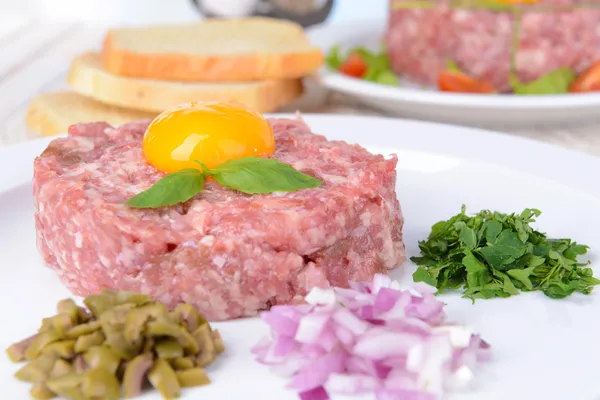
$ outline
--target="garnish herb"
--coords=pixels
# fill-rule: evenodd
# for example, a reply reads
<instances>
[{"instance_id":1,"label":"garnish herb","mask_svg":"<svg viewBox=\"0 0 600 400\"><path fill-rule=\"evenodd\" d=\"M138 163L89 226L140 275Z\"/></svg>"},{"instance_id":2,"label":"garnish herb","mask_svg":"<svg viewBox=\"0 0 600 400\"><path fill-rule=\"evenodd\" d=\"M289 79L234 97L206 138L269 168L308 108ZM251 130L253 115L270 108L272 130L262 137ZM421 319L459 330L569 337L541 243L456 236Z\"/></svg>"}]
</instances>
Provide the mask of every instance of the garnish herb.
<instances>
[{"instance_id":1,"label":"garnish herb","mask_svg":"<svg viewBox=\"0 0 600 400\"><path fill-rule=\"evenodd\" d=\"M377 51L372 51L363 47L356 47L349 50L346 55L342 55L339 46L333 46L328 52L325 58L326 65L331 69L338 70L342 67L350 55L357 54L360 58L366 67L366 72L360 78L369 81L381 84L395 86L399 85L399 81L397 75L391 70L390 61L384 49Z\"/></svg>"},{"instance_id":2,"label":"garnish herb","mask_svg":"<svg viewBox=\"0 0 600 400\"><path fill-rule=\"evenodd\" d=\"M185 169L168 175L158 181L150 188L129 199L126 204L135 208L156 208L170 206L187 201L203 190L205 181L208 177L212 177L223 186L249 194L264 194L276 192L289 192L309 188L315 188L321 185L322 181L300 172L289 165L273 159L252 157L229 160L210 170L200 161L196 161L203 169Z\"/></svg>"},{"instance_id":3,"label":"garnish herb","mask_svg":"<svg viewBox=\"0 0 600 400\"><path fill-rule=\"evenodd\" d=\"M435 223L427 240L418 242L422 256L410 258L419 266L413 275L414 282L422 281L437 287L439 293L449 289L463 289L465 298L480 299L518 295L520 291L540 290L547 296L555 299L567 297L576 291L588 295L600 281L593 276L592 268L584 267L589 264L578 261L578 256L586 254L588 247L574 242L570 239L548 239L545 234L532 229L531 225L541 213L538 209L526 209L520 214L506 214L484 210L473 216L468 216L464 205L459 213L448 220Z\"/></svg>"},{"instance_id":4,"label":"garnish herb","mask_svg":"<svg viewBox=\"0 0 600 400\"><path fill-rule=\"evenodd\" d=\"M330 48L330 49L326 55L325 60L326 65L330 68L336 70L341 66L343 62L343 58L340 53L340 47L337 45Z\"/></svg>"},{"instance_id":5,"label":"garnish herb","mask_svg":"<svg viewBox=\"0 0 600 400\"><path fill-rule=\"evenodd\" d=\"M458 65L453 61L452 60L448 60L446 63L448 72L449 71L455 72L459 72L462 73L462 71Z\"/></svg>"},{"instance_id":6,"label":"garnish herb","mask_svg":"<svg viewBox=\"0 0 600 400\"><path fill-rule=\"evenodd\" d=\"M187 201L203 190L205 177L202 171L195 169L185 169L175 173L169 174L157 182L147 190L140 193L128 200L127 205L136 208L155 208L167 206L172 206L181 202Z\"/></svg>"},{"instance_id":7,"label":"garnish herb","mask_svg":"<svg viewBox=\"0 0 600 400\"><path fill-rule=\"evenodd\" d=\"M576 73L571 68L559 68L529 83L521 83L515 75L511 75L511 85L515 94L526 95L560 94L564 94L569 92L569 88L572 83L577 77Z\"/></svg>"}]
</instances>

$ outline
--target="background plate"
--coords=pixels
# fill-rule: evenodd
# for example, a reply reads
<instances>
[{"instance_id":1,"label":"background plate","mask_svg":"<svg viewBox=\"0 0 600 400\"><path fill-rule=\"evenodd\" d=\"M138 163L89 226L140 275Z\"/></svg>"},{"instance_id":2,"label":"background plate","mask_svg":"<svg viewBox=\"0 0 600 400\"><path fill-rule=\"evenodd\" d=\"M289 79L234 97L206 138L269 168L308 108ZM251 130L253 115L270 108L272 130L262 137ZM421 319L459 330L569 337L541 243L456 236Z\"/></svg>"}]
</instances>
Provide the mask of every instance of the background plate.
<instances>
[{"instance_id":1,"label":"background plate","mask_svg":"<svg viewBox=\"0 0 600 400\"><path fill-rule=\"evenodd\" d=\"M497 95L476 95L440 92L432 88L425 88L403 80L400 87L387 86L345 76L322 68L316 79L328 88L358 97L364 102L401 116L425 120L445 122L501 129L542 125L578 125L596 121L598 107L600 107L600 93L535 96ZM308 29L310 40L325 51L337 44L344 50L357 46L365 46L377 50L386 25L386 20L377 19L363 22L355 22L327 24Z\"/></svg>"},{"instance_id":2,"label":"background plate","mask_svg":"<svg viewBox=\"0 0 600 400\"><path fill-rule=\"evenodd\" d=\"M340 139L361 144L374 152L397 153L399 157L397 190L406 220L404 231L408 255L417 255L417 241L426 237L432 224L457 213L464 202L472 213L484 208L510 212L536 206L544 212L537 227L554 237L569 237L592 247L591 258L595 261L600 244L597 228L600 224L600 190L594 182L600 166L600 159L547 145L484 131L434 124L378 118L309 115L305 117L314 130L332 139ZM451 396L452 400L539 400L595 400L600 397L598 362L600 358L600 291L587 296L576 295L564 300L551 300L539 293L529 293L510 298L471 302L453 294L443 296L450 320L469 324L493 346L493 360L478 369L472 390ZM45 139L0 150L0 222L0 305L4 320L0 334L0 346L4 348L35 331L42 317L52 315L57 301L70 295L51 270L44 267L36 249L31 190L32 161L50 141ZM285 382L254 361L248 349L268 331L260 319L247 319L214 324L222 333L227 349L221 358L207 369L214 383L204 388L185 391L183 398L287 400L298 399L295 394L284 389ZM29 386L11 377L18 367L0 356L0 385L5 399L27 399ZM413 266L409 263L391 274L405 286L410 285ZM140 399L159 400L157 393L148 393Z\"/></svg>"}]
</instances>

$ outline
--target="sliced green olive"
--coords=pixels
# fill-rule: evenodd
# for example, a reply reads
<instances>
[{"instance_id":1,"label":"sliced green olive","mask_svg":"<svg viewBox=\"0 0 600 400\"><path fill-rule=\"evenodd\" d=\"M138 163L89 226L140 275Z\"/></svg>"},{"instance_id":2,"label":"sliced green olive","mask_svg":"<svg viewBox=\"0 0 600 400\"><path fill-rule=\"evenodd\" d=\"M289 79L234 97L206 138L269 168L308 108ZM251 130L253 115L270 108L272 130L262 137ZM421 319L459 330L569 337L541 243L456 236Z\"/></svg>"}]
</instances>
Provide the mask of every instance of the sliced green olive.
<instances>
[{"instance_id":1,"label":"sliced green olive","mask_svg":"<svg viewBox=\"0 0 600 400\"><path fill-rule=\"evenodd\" d=\"M51 317L44 318L37 334L12 345L5 351L12 361L30 361L15 373L16 378L33 384L30 393L35 400L47 400L58 396L70 400L117 400L121 394L121 383L124 397L129 398L139 396L146 379L166 398L179 397L181 388L210 384L210 380L202 368L212 362L225 348L219 332L213 331L208 323L192 305L180 304L171 312L164 304L152 301L149 296L134 293L105 290L100 294L89 296L83 301L87 308L80 307L71 299L60 300L57 305L57 314Z\"/></svg>"},{"instance_id":2,"label":"sliced green olive","mask_svg":"<svg viewBox=\"0 0 600 400\"><path fill-rule=\"evenodd\" d=\"M100 367L90 369L83 374L81 388L85 398L95 399L96 398L107 400L118 400L120 397L120 385L116 376L105 368Z\"/></svg>"},{"instance_id":3,"label":"sliced green olive","mask_svg":"<svg viewBox=\"0 0 600 400\"><path fill-rule=\"evenodd\" d=\"M179 371L175 372L180 386L184 388L202 386L210 384L210 379L202 368L195 368L191 369Z\"/></svg>"},{"instance_id":4,"label":"sliced green olive","mask_svg":"<svg viewBox=\"0 0 600 400\"><path fill-rule=\"evenodd\" d=\"M108 295L106 291L99 295L92 295L88 296L84 299L84 303L89 310L95 318L99 318L102 313L110 309L115 306L116 302L114 296Z\"/></svg>"},{"instance_id":5,"label":"sliced green olive","mask_svg":"<svg viewBox=\"0 0 600 400\"><path fill-rule=\"evenodd\" d=\"M167 361L163 359L157 359L154 363L148 374L148 378L154 388L158 390L162 395L164 397L168 399L176 398L180 396L180 386L176 374Z\"/></svg>"},{"instance_id":6,"label":"sliced green olive","mask_svg":"<svg viewBox=\"0 0 600 400\"><path fill-rule=\"evenodd\" d=\"M15 375L16 378L22 381L31 382L38 382L42 381L48 377L57 359L57 357L53 355L42 355L25 365L16 372Z\"/></svg>"},{"instance_id":7,"label":"sliced green olive","mask_svg":"<svg viewBox=\"0 0 600 400\"><path fill-rule=\"evenodd\" d=\"M215 329L212 333L212 336L215 347L215 349L217 353L218 354L222 353L225 349L225 346L219 331Z\"/></svg>"},{"instance_id":8,"label":"sliced green olive","mask_svg":"<svg viewBox=\"0 0 600 400\"><path fill-rule=\"evenodd\" d=\"M144 353L153 352L156 342L154 338L152 337L147 337L144 339L144 343L142 347L142 353Z\"/></svg>"},{"instance_id":9,"label":"sliced green olive","mask_svg":"<svg viewBox=\"0 0 600 400\"><path fill-rule=\"evenodd\" d=\"M124 291L120 291L115 293L115 298L117 305L128 303L134 304L136 306L141 306L146 304L152 301L150 297L146 295L136 293Z\"/></svg>"},{"instance_id":10,"label":"sliced green olive","mask_svg":"<svg viewBox=\"0 0 600 400\"><path fill-rule=\"evenodd\" d=\"M75 340L62 340L57 342L52 343L44 347L41 354L48 354L55 355L62 358L68 359L72 358L75 354Z\"/></svg>"},{"instance_id":11,"label":"sliced green olive","mask_svg":"<svg viewBox=\"0 0 600 400\"><path fill-rule=\"evenodd\" d=\"M181 323L185 326L187 330L191 332L195 331L198 327L202 325L207 324L207 322L197 311L194 307L188 304L180 304L174 309L173 313L179 321L176 322Z\"/></svg>"},{"instance_id":12,"label":"sliced green olive","mask_svg":"<svg viewBox=\"0 0 600 400\"><path fill-rule=\"evenodd\" d=\"M96 331L86 335L79 336L76 341L74 347L74 351L77 353L82 353L86 351L93 346L101 345L105 340L104 334L100 331Z\"/></svg>"},{"instance_id":13,"label":"sliced green olive","mask_svg":"<svg viewBox=\"0 0 600 400\"><path fill-rule=\"evenodd\" d=\"M161 303L146 305L136 309L131 310L127 316L123 330L123 334L126 340L132 343L138 343L143 335L146 324L149 320L166 320L168 317L168 309Z\"/></svg>"},{"instance_id":14,"label":"sliced green olive","mask_svg":"<svg viewBox=\"0 0 600 400\"><path fill-rule=\"evenodd\" d=\"M195 367L195 360L194 360L190 358L186 358L180 357L181 358L177 358L170 360L171 365L172 365L175 370L184 370L191 369Z\"/></svg>"},{"instance_id":15,"label":"sliced green olive","mask_svg":"<svg viewBox=\"0 0 600 400\"><path fill-rule=\"evenodd\" d=\"M57 313L66 313L71 314L75 317L79 316L78 315L79 308L76 304L73 299L68 298L62 300L57 303Z\"/></svg>"},{"instance_id":16,"label":"sliced green olive","mask_svg":"<svg viewBox=\"0 0 600 400\"><path fill-rule=\"evenodd\" d=\"M76 356L73 362L74 371L79 374L83 373L84 372L88 369L88 366L85 360L83 355L79 354L81 355Z\"/></svg>"},{"instance_id":17,"label":"sliced green olive","mask_svg":"<svg viewBox=\"0 0 600 400\"><path fill-rule=\"evenodd\" d=\"M126 303L128 304L117 305L110 309L103 312L99 317L100 324L104 334L108 336L115 333L122 333L128 316L131 311L135 306L132 304Z\"/></svg>"},{"instance_id":18,"label":"sliced green olive","mask_svg":"<svg viewBox=\"0 0 600 400\"><path fill-rule=\"evenodd\" d=\"M67 331L64 336L69 339L76 339L80 336L90 334L101 329L101 325L99 321L95 320L79 325L75 326Z\"/></svg>"},{"instance_id":19,"label":"sliced green olive","mask_svg":"<svg viewBox=\"0 0 600 400\"><path fill-rule=\"evenodd\" d=\"M183 357L184 351L181 345L175 340L171 339L172 340L164 340L156 344L155 350L157 357L167 359L172 359L176 358Z\"/></svg>"},{"instance_id":20,"label":"sliced green olive","mask_svg":"<svg viewBox=\"0 0 600 400\"><path fill-rule=\"evenodd\" d=\"M199 354L196 359L196 362L199 367L204 367L208 365L214 361L216 357L217 353L213 339L210 331L206 325L201 325L195 332L194 330L193 336L197 342L199 346L200 350Z\"/></svg>"},{"instance_id":21,"label":"sliced green olive","mask_svg":"<svg viewBox=\"0 0 600 400\"><path fill-rule=\"evenodd\" d=\"M142 343L131 343L126 340L121 332L117 333L114 333L107 335L105 343L111 350L121 358L125 360L130 360L140 353Z\"/></svg>"},{"instance_id":22,"label":"sliced green olive","mask_svg":"<svg viewBox=\"0 0 600 400\"><path fill-rule=\"evenodd\" d=\"M52 378L58 377L69 374L75 372L75 367L74 369L73 365L66 361L61 359L57 359L55 363L50 372L49 377Z\"/></svg>"},{"instance_id":23,"label":"sliced green olive","mask_svg":"<svg viewBox=\"0 0 600 400\"><path fill-rule=\"evenodd\" d=\"M62 339L62 335L55 331L49 330L51 331L47 331L39 333L36 338L25 352L25 356L27 360L33 360L41 353L45 346L58 341Z\"/></svg>"},{"instance_id":24,"label":"sliced green olive","mask_svg":"<svg viewBox=\"0 0 600 400\"><path fill-rule=\"evenodd\" d=\"M12 362L20 362L25 360L25 354L27 350L30 346L37 338L38 334L35 334L19 342L12 345L6 349L6 353Z\"/></svg>"},{"instance_id":25,"label":"sliced green olive","mask_svg":"<svg viewBox=\"0 0 600 400\"><path fill-rule=\"evenodd\" d=\"M128 364L123 377L123 390L125 398L131 398L139 396L142 390L144 379L153 365L153 355L149 353L137 356L133 359Z\"/></svg>"},{"instance_id":26,"label":"sliced green olive","mask_svg":"<svg viewBox=\"0 0 600 400\"><path fill-rule=\"evenodd\" d=\"M80 387L83 379L83 375L74 373L70 373L62 376L53 378L49 378L46 382L47 387L53 392L68 399L73 400L83 400L84 398L83 394Z\"/></svg>"},{"instance_id":27,"label":"sliced green olive","mask_svg":"<svg viewBox=\"0 0 600 400\"><path fill-rule=\"evenodd\" d=\"M186 353L187 354L194 354L198 352L199 348L198 344L192 335L181 326L165 321L154 321L147 324L147 334L153 336L168 336L178 341Z\"/></svg>"},{"instance_id":28,"label":"sliced green olive","mask_svg":"<svg viewBox=\"0 0 600 400\"><path fill-rule=\"evenodd\" d=\"M101 367L114 374L116 372L120 362L120 357L107 347L103 345L101 346L94 346L88 349L88 350L83 357L87 365L91 369Z\"/></svg>"},{"instance_id":29,"label":"sliced green olive","mask_svg":"<svg viewBox=\"0 0 600 400\"><path fill-rule=\"evenodd\" d=\"M47 386L45 382L37 382L31 387L30 393L31 397L36 400L47 400L55 398L56 394L50 390Z\"/></svg>"}]
</instances>

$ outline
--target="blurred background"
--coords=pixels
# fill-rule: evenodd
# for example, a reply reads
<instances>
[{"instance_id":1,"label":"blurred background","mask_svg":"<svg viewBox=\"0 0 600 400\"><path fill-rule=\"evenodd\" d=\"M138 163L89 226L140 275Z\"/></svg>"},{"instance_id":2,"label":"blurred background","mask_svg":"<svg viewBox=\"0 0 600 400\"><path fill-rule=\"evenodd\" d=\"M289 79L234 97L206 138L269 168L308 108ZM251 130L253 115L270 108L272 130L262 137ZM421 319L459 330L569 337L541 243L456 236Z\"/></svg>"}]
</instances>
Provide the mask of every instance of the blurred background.
<instances>
[{"instance_id":1,"label":"blurred background","mask_svg":"<svg viewBox=\"0 0 600 400\"><path fill-rule=\"evenodd\" d=\"M249 0L214 0L210 1L196 0L114 0L23 0L19 1L5 0L0 0L0 9L3 15L12 14L18 16L28 15L53 21L84 21L90 23L106 23L124 25L131 25L151 23L167 23L196 21L199 17L196 4L204 6L205 10L211 10L211 2L217 5L212 7L216 10L221 10L223 14L238 15L242 14L256 3L261 1ZM383 18L387 12L388 0L335 0L327 18L328 22L336 22L368 18ZM315 8L322 8L328 1L310 1L315 4ZM278 3L302 3L302 1L288 1Z\"/></svg>"},{"instance_id":2,"label":"blurred background","mask_svg":"<svg viewBox=\"0 0 600 400\"><path fill-rule=\"evenodd\" d=\"M206 88L178 87L173 79L146 84L139 76L118 76L79 58L87 52L99 53L109 27L142 27L146 25L188 23L211 17L265 16L292 20L305 27L308 40L327 54L327 65L300 78L305 88L279 104L258 110L262 112L304 112L376 115L419 119L489 128L600 154L600 118L597 111L600 107L600 93L568 94L564 88L544 96L516 96L512 94L482 94L446 93L436 85L439 72L445 68L441 56L429 47L432 42L443 47L452 42L441 21L429 24L416 10L390 11L390 0L27 0L0 0L0 146L64 132L70 123L92 119L104 119L114 124L155 115L157 110L132 105L133 94L118 93L120 87L135 87L149 97L160 98L165 90L179 100L184 94L209 92ZM494 46L504 42L496 33L505 24L497 13L488 13L481 19L477 13L471 22L460 26L466 36L456 38L457 56L473 57L473 64L463 61L465 68L482 61L495 68ZM600 10L594 10L595 17L584 16L570 19L583 21L573 35L584 44L568 49L556 47L549 35L536 37L534 48L522 50L521 59L533 65L544 56L551 56L555 47L557 54L568 54L572 50L594 55L576 68L578 73L594 62L600 72L600 32L596 36L589 27L600 18ZM360 77L342 71L340 63L350 61L349 54L357 48L362 52L363 64ZM540 32L552 31L556 36L561 15L545 17L547 26ZM396 38L395 55L380 47L383 36ZM491 51L486 55L465 44L480 40L481 48ZM410 70L423 81L415 85L404 72ZM576 0L540 0L546 4L566 4ZM342 60L335 60L331 53L340 44ZM547 65L542 65L531 80L548 72ZM467 35L478 30L487 34L486 39ZM535 87L554 90L555 82ZM508 66L508 50L499 52ZM70 75L77 77L75 84L67 82ZM111 93L101 90L111 84ZM510 29L504 36L511 37Z\"/></svg>"}]
</instances>

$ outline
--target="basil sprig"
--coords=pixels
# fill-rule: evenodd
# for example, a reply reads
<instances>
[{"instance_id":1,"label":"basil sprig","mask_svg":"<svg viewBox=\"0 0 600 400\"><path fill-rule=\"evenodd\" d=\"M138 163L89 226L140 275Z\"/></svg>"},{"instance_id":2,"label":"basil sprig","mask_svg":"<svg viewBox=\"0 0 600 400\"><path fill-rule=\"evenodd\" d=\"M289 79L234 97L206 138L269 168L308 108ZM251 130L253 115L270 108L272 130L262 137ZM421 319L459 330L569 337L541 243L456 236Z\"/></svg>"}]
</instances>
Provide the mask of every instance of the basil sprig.
<instances>
[{"instance_id":1,"label":"basil sprig","mask_svg":"<svg viewBox=\"0 0 600 400\"><path fill-rule=\"evenodd\" d=\"M156 208L170 206L187 201L203 190L205 180L210 176L221 185L248 194L266 194L276 192L290 192L302 189L319 187L323 182L298 171L288 164L273 159L252 157L246 157L227 161L212 169L208 169L204 163L196 161L203 170L188 168L168 175L158 181L148 189L130 198L126 203L129 207L138 208Z\"/></svg>"}]
</instances>

